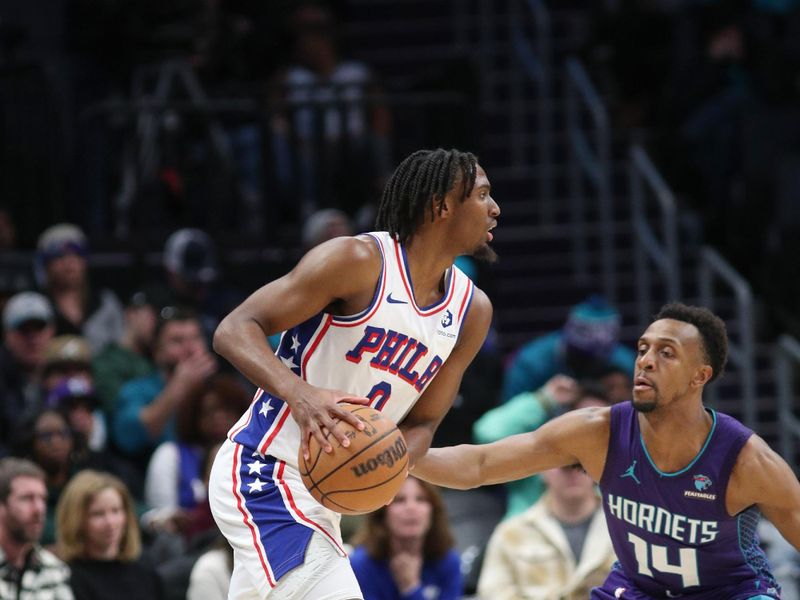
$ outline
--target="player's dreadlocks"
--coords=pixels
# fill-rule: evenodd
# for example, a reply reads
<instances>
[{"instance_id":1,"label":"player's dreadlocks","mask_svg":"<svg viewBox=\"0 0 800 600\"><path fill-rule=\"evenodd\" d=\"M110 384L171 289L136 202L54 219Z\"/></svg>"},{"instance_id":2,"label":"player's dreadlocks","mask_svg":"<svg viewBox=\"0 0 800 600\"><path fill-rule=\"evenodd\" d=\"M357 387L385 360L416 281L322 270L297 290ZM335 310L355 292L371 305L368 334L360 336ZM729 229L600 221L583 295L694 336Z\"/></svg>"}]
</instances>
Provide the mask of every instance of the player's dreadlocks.
<instances>
[{"instance_id":1,"label":"player's dreadlocks","mask_svg":"<svg viewBox=\"0 0 800 600\"><path fill-rule=\"evenodd\" d=\"M472 191L476 179L477 157L471 153L453 149L445 150L440 148L435 150L418 150L402 161L389 178L383 193L376 217L376 229L388 231L401 242L406 242L426 217L427 210L431 220L435 218L435 209L441 214L446 194L452 190L457 182L462 185L461 201L467 198Z\"/></svg>"}]
</instances>

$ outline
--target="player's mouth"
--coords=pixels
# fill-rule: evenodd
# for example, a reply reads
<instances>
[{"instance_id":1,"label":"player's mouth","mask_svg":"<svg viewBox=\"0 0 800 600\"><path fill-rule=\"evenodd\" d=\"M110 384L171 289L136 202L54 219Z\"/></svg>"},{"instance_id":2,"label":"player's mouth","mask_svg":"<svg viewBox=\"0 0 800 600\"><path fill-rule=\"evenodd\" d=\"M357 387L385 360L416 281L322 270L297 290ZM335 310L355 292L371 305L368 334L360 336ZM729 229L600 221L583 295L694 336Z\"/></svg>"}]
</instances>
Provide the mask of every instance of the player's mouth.
<instances>
[{"instance_id":1,"label":"player's mouth","mask_svg":"<svg viewBox=\"0 0 800 600\"><path fill-rule=\"evenodd\" d=\"M487 230L487 238L488 242L492 241L494 236L493 235L492 230L496 228L497 224L496 220Z\"/></svg>"},{"instance_id":2,"label":"player's mouth","mask_svg":"<svg viewBox=\"0 0 800 600\"><path fill-rule=\"evenodd\" d=\"M643 391L641 390L652 389L656 387L654 385L650 380L643 376L637 376L634 380L634 390Z\"/></svg>"}]
</instances>

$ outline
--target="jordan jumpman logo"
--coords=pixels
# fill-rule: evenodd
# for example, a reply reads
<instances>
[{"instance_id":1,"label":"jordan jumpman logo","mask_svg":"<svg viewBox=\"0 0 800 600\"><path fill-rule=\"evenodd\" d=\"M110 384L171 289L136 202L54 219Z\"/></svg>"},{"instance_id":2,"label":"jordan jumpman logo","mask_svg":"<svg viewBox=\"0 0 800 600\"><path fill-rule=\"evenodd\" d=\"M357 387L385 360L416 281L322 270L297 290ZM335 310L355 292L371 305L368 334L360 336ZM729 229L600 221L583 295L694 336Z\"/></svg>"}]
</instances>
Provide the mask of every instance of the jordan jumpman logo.
<instances>
[{"instance_id":1,"label":"jordan jumpman logo","mask_svg":"<svg viewBox=\"0 0 800 600\"><path fill-rule=\"evenodd\" d=\"M629 477L633 479L637 484L641 483L636 476L634 471L637 462L635 459L628 468L620 477L622 478Z\"/></svg>"}]
</instances>

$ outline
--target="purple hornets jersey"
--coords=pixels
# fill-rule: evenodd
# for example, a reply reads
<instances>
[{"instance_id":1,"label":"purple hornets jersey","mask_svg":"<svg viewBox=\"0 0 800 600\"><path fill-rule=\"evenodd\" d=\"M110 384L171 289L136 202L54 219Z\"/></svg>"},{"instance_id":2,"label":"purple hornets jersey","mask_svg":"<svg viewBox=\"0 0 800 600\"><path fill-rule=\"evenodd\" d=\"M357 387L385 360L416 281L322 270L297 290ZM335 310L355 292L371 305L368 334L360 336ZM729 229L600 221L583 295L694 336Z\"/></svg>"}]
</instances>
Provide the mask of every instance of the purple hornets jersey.
<instances>
[{"instance_id":1,"label":"purple hornets jersey","mask_svg":"<svg viewBox=\"0 0 800 600\"><path fill-rule=\"evenodd\" d=\"M677 472L666 473L659 470L650 457L642 439L636 411L630 401L612 406L609 449L600 485L606 519L618 562L602 589L611 597L637 600L641 598L687 598L709 600L738 600L762 595L779 599L779 590L759 544L756 528L760 515L756 507L751 507L732 517L728 515L725 501L728 482L737 457L753 432L729 416L711 410L713 424L705 444L689 465Z\"/></svg>"},{"instance_id":2,"label":"purple hornets jersey","mask_svg":"<svg viewBox=\"0 0 800 600\"><path fill-rule=\"evenodd\" d=\"M442 366L455 345L469 309L474 290L472 281L454 265L445 276L445 293L439 301L428 307L417 306L403 246L384 231L369 233L382 254L382 269L371 304L359 314L346 317L320 313L283 334L276 354L287 367L311 384L323 388L336 389L371 398L370 405L397 423L406 415ZM228 434L229 439L261 454L276 457L296 469L300 435L299 427L291 416L288 403L259 389L253 403Z\"/></svg>"}]
</instances>

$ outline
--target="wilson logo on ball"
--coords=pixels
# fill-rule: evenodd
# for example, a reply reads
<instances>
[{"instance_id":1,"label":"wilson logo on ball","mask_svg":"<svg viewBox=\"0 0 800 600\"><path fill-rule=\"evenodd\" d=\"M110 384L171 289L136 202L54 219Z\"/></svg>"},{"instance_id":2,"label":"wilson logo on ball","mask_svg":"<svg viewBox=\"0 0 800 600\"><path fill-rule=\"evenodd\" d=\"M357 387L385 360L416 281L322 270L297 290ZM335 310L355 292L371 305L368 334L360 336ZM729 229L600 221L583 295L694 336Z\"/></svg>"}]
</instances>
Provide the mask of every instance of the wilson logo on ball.
<instances>
[{"instance_id":1,"label":"wilson logo on ball","mask_svg":"<svg viewBox=\"0 0 800 600\"><path fill-rule=\"evenodd\" d=\"M379 454L351 468L352 472L358 477L365 475L383 466L390 468L398 461L407 455L407 450L404 439L400 438L395 441L394 445L388 448Z\"/></svg>"}]
</instances>

